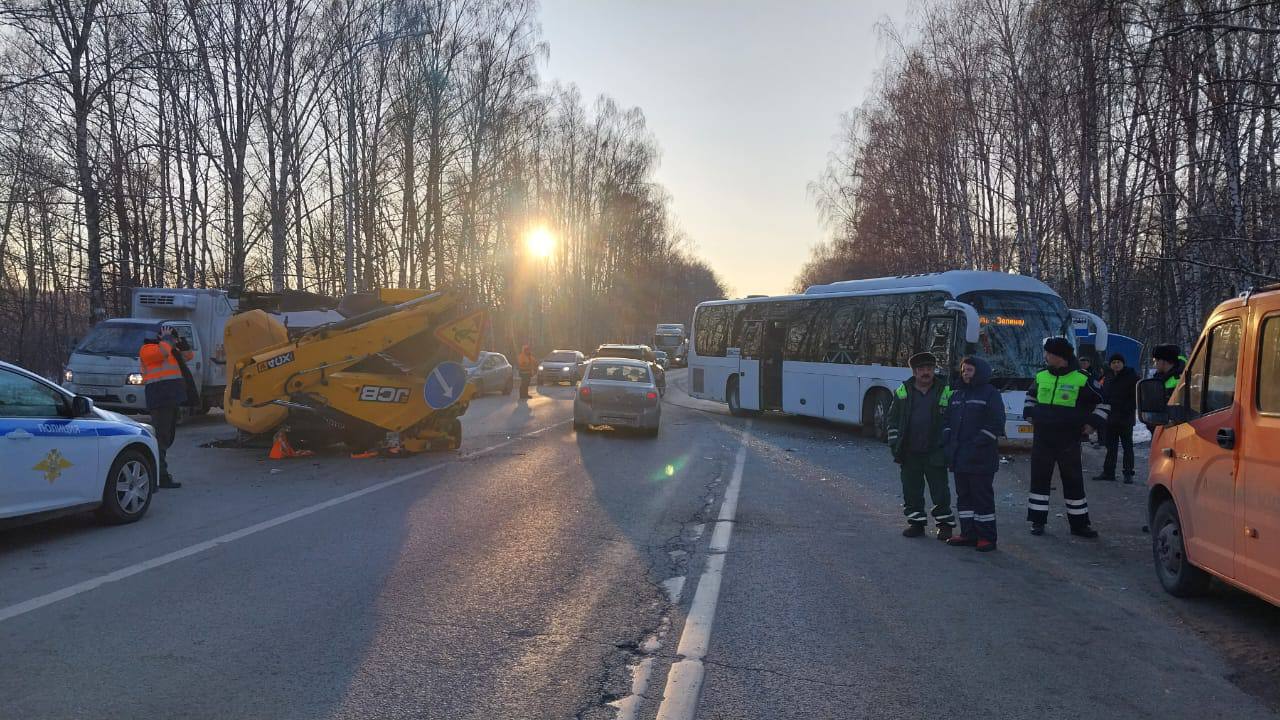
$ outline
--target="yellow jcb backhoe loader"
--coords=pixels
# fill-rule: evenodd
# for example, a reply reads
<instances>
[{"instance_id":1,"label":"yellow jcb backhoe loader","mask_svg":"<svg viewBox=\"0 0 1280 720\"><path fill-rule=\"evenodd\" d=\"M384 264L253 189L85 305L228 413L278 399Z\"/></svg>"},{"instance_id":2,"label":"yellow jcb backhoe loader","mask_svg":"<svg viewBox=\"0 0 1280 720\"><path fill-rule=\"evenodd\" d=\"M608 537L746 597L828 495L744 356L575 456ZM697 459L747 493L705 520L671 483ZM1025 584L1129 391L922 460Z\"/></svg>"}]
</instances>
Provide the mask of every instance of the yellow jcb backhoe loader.
<instances>
[{"instance_id":1,"label":"yellow jcb backhoe loader","mask_svg":"<svg viewBox=\"0 0 1280 720\"><path fill-rule=\"evenodd\" d=\"M476 390L456 363L463 357L477 358L486 322L484 310L466 311L452 291L380 290L378 307L338 322L320 326L290 341L285 326L258 309L230 318L225 331L228 378L224 408L228 422L247 434L259 436L284 429L291 445L304 448L343 443L354 452L384 451L391 454L460 447L462 416Z\"/></svg>"}]
</instances>

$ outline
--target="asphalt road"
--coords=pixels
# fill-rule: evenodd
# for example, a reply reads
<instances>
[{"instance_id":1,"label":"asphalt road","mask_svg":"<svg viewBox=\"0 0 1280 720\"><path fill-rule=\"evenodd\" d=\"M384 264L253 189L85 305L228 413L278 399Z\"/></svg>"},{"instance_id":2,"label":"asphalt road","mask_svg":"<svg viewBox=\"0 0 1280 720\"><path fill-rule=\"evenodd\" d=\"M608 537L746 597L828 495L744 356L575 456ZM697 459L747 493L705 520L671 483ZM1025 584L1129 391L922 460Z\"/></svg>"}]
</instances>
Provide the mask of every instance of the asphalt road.
<instances>
[{"instance_id":1,"label":"asphalt road","mask_svg":"<svg viewBox=\"0 0 1280 720\"><path fill-rule=\"evenodd\" d=\"M684 372L672 372L659 439L570 429L572 388L549 388L526 404L507 397L482 397L466 414L463 451L392 460L354 460L338 455L273 462L260 450L201 446L232 434L215 416L184 425L172 456L186 487L160 493L142 523L109 529L81 516L0 534L0 718L577 718L672 717L686 684L668 682L673 663L699 658L703 671L698 718L828 718L974 715L1001 718L1263 718L1280 707L1280 610L1227 587L1192 602L1164 596L1151 571L1140 486L1090 484L1091 513L1103 537L1093 542L1071 538L1057 516L1045 537L1030 537L1022 520L1027 456L1013 453L997 481L1000 551L988 556L902 536L896 470L883 447L841 427L791 418L738 419L683 394Z\"/></svg>"}]
</instances>

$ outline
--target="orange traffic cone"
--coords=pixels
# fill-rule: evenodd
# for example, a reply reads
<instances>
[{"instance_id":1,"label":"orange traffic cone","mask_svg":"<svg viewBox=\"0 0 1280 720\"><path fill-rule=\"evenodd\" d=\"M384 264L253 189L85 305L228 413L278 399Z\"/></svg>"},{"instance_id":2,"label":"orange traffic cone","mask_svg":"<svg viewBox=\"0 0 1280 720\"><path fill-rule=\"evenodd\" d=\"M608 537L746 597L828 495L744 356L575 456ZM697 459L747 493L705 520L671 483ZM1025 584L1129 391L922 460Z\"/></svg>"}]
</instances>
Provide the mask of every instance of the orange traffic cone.
<instances>
[{"instance_id":1,"label":"orange traffic cone","mask_svg":"<svg viewBox=\"0 0 1280 720\"><path fill-rule=\"evenodd\" d=\"M295 450L288 441L286 430L282 429L275 434L273 443L269 455L270 459L276 460L294 457L303 457L312 455L314 453L309 450Z\"/></svg>"}]
</instances>

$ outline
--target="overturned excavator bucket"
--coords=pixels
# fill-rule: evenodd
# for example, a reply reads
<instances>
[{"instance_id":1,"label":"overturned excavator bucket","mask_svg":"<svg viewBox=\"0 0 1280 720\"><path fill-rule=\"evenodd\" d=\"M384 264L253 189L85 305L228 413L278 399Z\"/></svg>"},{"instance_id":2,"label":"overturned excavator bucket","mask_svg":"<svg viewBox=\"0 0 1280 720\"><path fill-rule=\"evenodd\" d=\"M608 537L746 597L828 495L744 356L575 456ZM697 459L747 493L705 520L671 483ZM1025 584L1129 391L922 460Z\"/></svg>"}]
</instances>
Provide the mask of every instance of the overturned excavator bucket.
<instances>
[{"instance_id":1,"label":"overturned excavator bucket","mask_svg":"<svg viewBox=\"0 0 1280 720\"><path fill-rule=\"evenodd\" d=\"M227 358L227 386L224 392L224 411L228 422L238 429L253 435L264 434L271 431L283 423L289 414L286 406L270 404L257 407L247 407L230 396L235 372L235 359L250 357L259 349L279 346L289 342L286 327L262 310L251 310L231 317L226 324L224 334L224 345Z\"/></svg>"},{"instance_id":2,"label":"overturned excavator bucket","mask_svg":"<svg viewBox=\"0 0 1280 720\"><path fill-rule=\"evenodd\" d=\"M233 317L227 324L228 382L224 407L229 424L257 436L287 427L292 442L304 446L343 443L355 451L387 449L413 452L461 445L461 418L475 389L453 365L465 357L476 358L488 319L483 310L471 311L461 306L457 294L447 291L381 290L373 308L341 321L318 327L290 341L282 324L258 310Z\"/></svg>"}]
</instances>

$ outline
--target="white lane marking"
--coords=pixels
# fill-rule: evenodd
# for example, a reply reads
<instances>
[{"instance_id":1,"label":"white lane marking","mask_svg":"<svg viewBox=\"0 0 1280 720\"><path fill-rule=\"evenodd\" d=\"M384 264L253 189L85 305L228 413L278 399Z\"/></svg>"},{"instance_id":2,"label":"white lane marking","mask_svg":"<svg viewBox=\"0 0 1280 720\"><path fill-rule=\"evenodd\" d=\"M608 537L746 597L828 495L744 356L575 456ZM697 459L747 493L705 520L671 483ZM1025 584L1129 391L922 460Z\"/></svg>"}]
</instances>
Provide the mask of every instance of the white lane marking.
<instances>
[{"instance_id":1,"label":"white lane marking","mask_svg":"<svg viewBox=\"0 0 1280 720\"><path fill-rule=\"evenodd\" d=\"M618 710L614 720L633 720L637 717L647 691L654 663L654 657L646 657L632 669L632 682L630 694L616 701L609 703Z\"/></svg>"},{"instance_id":2,"label":"white lane marking","mask_svg":"<svg viewBox=\"0 0 1280 720\"><path fill-rule=\"evenodd\" d=\"M683 658L671 666L663 696L656 718L660 720L694 720L705 671L703 659L708 649L727 551L730 543L733 522L741 486L751 421L743 431L732 474L710 543L710 553L696 589L690 610L676 652Z\"/></svg>"},{"instance_id":3,"label":"white lane marking","mask_svg":"<svg viewBox=\"0 0 1280 720\"><path fill-rule=\"evenodd\" d=\"M0 622L5 621L90 591L102 586L190 557L292 521L426 475L463 459L487 454L527 437L535 436L570 421L564 420L536 430L522 434L473 452L462 454L456 458L407 473L371 486L282 515L124 568L0 609Z\"/></svg>"}]
</instances>

